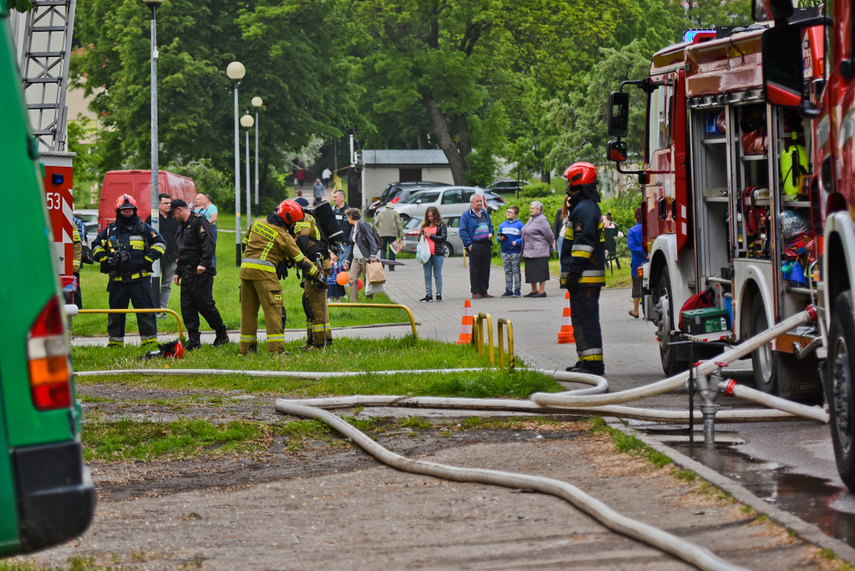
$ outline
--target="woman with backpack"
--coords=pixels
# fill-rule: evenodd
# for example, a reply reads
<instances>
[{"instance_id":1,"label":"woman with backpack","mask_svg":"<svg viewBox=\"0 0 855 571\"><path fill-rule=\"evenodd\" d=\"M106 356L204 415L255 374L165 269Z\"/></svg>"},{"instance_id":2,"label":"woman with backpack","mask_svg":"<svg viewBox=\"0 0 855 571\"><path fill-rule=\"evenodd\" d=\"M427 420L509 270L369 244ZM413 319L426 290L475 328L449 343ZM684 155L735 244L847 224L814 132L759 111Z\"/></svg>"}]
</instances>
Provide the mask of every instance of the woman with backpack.
<instances>
[{"instance_id":1,"label":"woman with backpack","mask_svg":"<svg viewBox=\"0 0 855 571\"><path fill-rule=\"evenodd\" d=\"M367 223L361 220L361 212L355 208L349 208L345 212L348 221L352 227L351 241L353 245L343 266L345 270L349 272L349 300L354 303L358 301L358 280L361 275L366 275L366 268L368 263L376 261L379 248L372 229ZM366 295L366 299L373 300L373 295Z\"/></svg>"}]
</instances>

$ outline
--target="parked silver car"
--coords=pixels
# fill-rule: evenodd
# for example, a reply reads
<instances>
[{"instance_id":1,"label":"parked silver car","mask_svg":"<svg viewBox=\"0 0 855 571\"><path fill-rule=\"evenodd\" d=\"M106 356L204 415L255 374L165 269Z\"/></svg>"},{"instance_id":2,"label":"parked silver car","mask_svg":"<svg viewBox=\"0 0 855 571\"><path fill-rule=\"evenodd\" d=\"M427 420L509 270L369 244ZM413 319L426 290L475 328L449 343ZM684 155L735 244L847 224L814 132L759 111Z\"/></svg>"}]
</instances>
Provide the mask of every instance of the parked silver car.
<instances>
[{"instance_id":1,"label":"parked silver car","mask_svg":"<svg viewBox=\"0 0 855 571\"><path fill-rule=\"evenodd\" d=\"M483 195L485 199L485 207L489 213L504 207L504 198L479 187L448 186L444 187L425 189L414 193L408 198L398 203L394 207L404 221L417 216L423 217L428 206L435 206L444 218L462 215L470 206L470 200L473 194L477 193Z\"/></svg>"},{"instance_id":2,"label":"parked silver car","mask_svg":"<svg viewBox=\"0 0 855 571\"><path fill-rule=\"evenodd\" d=\"M446 243L446 256L461 255L463 251L463 244L459 234L459 216L455 216L448 218L444 218L448 231L448 235ZM421 232L421 226L424 220L420 215L412 218L404 225L404 236L403 240L405 245L403 251L414 254L418 245Z\"/></svg>"}]
</instances>

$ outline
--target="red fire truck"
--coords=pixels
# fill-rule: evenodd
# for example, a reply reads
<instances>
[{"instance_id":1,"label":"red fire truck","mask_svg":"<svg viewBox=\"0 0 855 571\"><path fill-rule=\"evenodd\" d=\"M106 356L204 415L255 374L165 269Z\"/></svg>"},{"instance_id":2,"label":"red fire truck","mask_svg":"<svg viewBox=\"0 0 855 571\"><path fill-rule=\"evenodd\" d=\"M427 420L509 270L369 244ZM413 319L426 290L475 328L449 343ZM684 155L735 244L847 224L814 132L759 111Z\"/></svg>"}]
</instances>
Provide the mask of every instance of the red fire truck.
<instances>
[{"instance_id":1,"label":"red fire truck","mask_svg":"<svg viewBox=\"0 0 855 571\"><path fill-rule=\"evenodd\" d=\"M816 141L813 125L793 109L772 103L764 90L761 48L766 26L757 24L748 29L697 32L685 42L665 48L653 56L648 77L622 83L619 91L610 94L609 133L618 139L609 143L608 155L621 171L637 174L643 187L643 235L650 261L643 266L643 305L645 318L655 323L663 370L670 375L687 368L690 360L717 354L723 345L741 341L817 302L817 261L821 248L821 225L817 217L812 156ZM821 335L816 327L800 327L751 354L757 389L789 398L810 400L821 398L820 357ZM638 87L646 98L645 147L640 171L621 170L626 159L629 109L628 85ZM812 77L821 75L823 54L820 26L806 30L804 54ZM688 301L695 310L684 309Z\"/></svg>"},{"instance_id":2,"label":"red fire truck","mask_svg":"<svg viewBox=\"0 0 855 571\"><path fill-rule=\"evenodd\" d=\"M836 460L840 476L850 489L855 491L855 405L852 378L855 373L855 302L852 295L855 282L855 158L855 78L855 17L850 2L829 1L816 22L800 22L792 17L793 7L789 0L754 0L754 17L759 20L774 20L776 26L763 33L764 85L769 101L783 108L794 109L813 122L816 140L811 159L817 170L811 190L817 201L812 205L821 223L820 231L824 245L821 263L821 278L818 283L820 316L827 356L823 370ZM827 47L828 61L818 75L810 73L804 63L806 27L814 23L825 25L821 37Z\"/></svg>"}]
</instances>

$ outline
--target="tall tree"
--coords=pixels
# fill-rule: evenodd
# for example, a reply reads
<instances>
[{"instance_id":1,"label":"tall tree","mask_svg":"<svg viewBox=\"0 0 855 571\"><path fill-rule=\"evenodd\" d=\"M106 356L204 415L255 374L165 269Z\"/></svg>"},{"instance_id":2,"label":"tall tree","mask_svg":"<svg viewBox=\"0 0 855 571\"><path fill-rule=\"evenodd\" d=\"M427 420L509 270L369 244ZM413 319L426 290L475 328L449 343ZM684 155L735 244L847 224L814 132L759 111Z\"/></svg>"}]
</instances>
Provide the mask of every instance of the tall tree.
<instances>
[{"instance_id":1,"label":"tall tree","mask_svg":"<svg viewBox=\"0 0 855 571\"><path fill-rule=\"evenodd\" d=\"M229 172L233 159L233 122L234 107L231 81L224 74L229 61L240 60L248 70L239 90L241 109L251 110L250 99L259 95L264 101L260 147L262 164L286 170L285 156L307 144L315 135L335 133L349 104L341 91L333 88L343 75L339 43L331 40L329 26L337 16L336 0L254 0L236 4L221 0L198 0L191 3L166 1L157 12L159 129L160 164L191 162L203 158L211 159L216 169ZM147 168L150 145L149 108L149 11L137 0L92 0L79 4L75 36L84 49L75 60L77 81L93 96L92 108L100 114L106 128L99 143L105 158L105 168Z\"/></svg>"}]
</instances>

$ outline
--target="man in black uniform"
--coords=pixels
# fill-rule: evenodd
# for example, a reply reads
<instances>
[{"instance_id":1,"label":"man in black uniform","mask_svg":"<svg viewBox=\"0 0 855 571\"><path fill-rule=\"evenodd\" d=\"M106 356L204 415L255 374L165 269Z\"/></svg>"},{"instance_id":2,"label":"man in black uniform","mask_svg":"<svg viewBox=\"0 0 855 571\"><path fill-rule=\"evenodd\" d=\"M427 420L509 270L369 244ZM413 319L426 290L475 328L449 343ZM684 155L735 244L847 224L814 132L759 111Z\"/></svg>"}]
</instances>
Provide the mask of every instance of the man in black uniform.
<instances>
[{"instance_id":1,"label":"man in black uniform","mask_svg":"<svg viewBox=\"0 0 855 571\"><path fill-rule=\"evenodd\" d=\"M115 203L116 220L101 231L94 242L93 260L100 264L101 272L109 275L109 308L114 309L127 309L129 302L137 309L153 309L150 275L153 263L163 255L166 245L161 235L138 217L136 200L128 194L122 194ZM120 347L124 345L126 313L108 315L108 346ZM154 313L138 313L137 318L142 345L157 344L157 325Z\"/></svg>"},{"instance_id":2,"label":"man in black uniform","mask_svg":"<svg viewBox=\"0 0 855 571\"><path fill-rule=\"evenodd\" d=\"M159 304L162 309L167 309L172 287L173 279L175 274L177 254L177 232L179 224L169 213L171 206L171 196L167 193L159 193L160 233L166 241L166 249L164 255L160 258L161 279L159 293ZM157 314L158 319L167 317L166 313ZM151 224L151 215L146 218L146 224Z\"/></svg>"},{"instance_id":3,"label":"man in black uniform","mask_svg":"<svg viewBox=\"0 0 855 571\"><path fill-rule=\"evenodd\" d=\"M216 247L211 225L203 215L191 212L186 202L180 199L174 199L169 213L180 223L177 236L177 267L173 282L181 288L181 309L188 336L188 343L185 348L188 352L200 347L200 312L217 334L212 345L217 346L230 342L227 329L215 304L212 293L213 279L217 271L212 262Z\"/></svg>"},{"instance_id":4,"label":"man in black uniform","mask_svg":"<svg viewBox=\"0 0 855 571\"><path fill-rule=\"evenodd\" d=\"M596 188L598 183L596 168L591 163L577 162L567 168L563 175L566 179L570 210L566 222L567 226L560 259L561 283L570 293L571 318L575 336L578 360L575 365L566 369L571 372L600 375L604 374L603 347L599 313L599 300L601 288L605 285L605 257L604 234L601 211L598 205L600 198Z\"/></svg>"}]
</instances>

